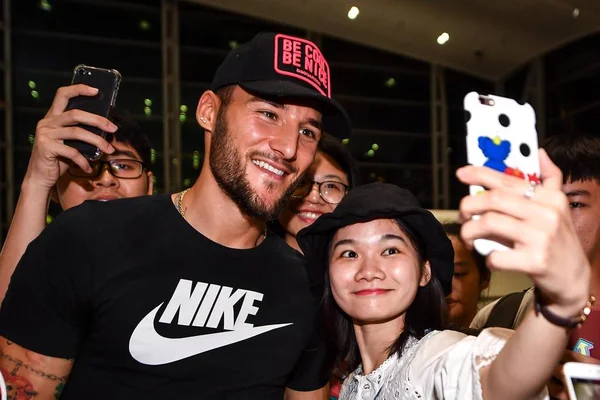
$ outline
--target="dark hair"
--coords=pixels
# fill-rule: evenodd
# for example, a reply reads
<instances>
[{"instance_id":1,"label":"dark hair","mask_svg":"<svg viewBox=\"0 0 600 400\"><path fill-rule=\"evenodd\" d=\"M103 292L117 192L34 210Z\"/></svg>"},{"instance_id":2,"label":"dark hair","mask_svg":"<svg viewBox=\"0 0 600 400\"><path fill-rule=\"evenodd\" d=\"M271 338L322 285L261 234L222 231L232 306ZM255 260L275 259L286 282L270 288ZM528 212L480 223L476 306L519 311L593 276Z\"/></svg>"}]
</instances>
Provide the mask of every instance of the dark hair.
<instances>
[{"instance_id":1,"label":"dark hair","mask_svg":"<svg viewBox=\"0 0 600 400\"><path fill-rule=\"evenodd\" d=\"M119 127L118 128L114 135L109 135L109 137L113 137L113 140L124 143L134 148L139 155L147 170L151 170L151 145L148 137L144 134L139 126L130 115L124 113L112 108L109 114L109 120Z\"/></svg>"},{"instance_id":2,"label":"dark hair","mask_svg":"<svg viewBox=\"0 0 600 400\"><path fill-rule=\"evenodd\" d=\"M473 249L470 253L474 260L479 272L479 283L490 280L491 276L491 272L486 264L486 258ZM448 222L442 224L443 228L448 236L453 236L460 240L464 244L460 236L460 232L462 224L455 222Z\"/></svg>"},{"instance_id":3,"label":"dark hair","mask_svg":"<svg viewBox=\"0 0 600 400\"><path fill-rule=\"evenodd\" d=\"M341 168L348 177L350 189L360 185L361 181L358 164L346 147L339 139L325 132L324 132L318 146L317 151L330 156Z\"/></svg>"},{"instance_id":4,"label":"dark hair","mask_svg":"<svg viewBox=\"0 0 600 400\"><path fill-rule=\"evenodd\" d=\"M328 349L328 366L342 376L356 369L361 362L360 354L354 331L352 319L336 304L330 289L329 268L329 252L324 252L325 260L323 260L325 266L323 302L322 313L324 327ZM447 324L447 306L442 288L433 268L431 268L431 276L428 284L418 288L415 299L406 311L403 331L389 348L388 356L394 353L401 354L409 337L420 339L431 330L442 330ZM419 236L399 218L396 222L400 228L407 236L410 242L417 252L420 265L423 269L425 262L425 246ZM328 248L331 244L333 233L329 241Z\"/></svg>"},{"instance_id":5,"label":"dark hair","mask_svg":"<svg viewBox=\"0 0 600 400\"><path fill-rule=\"evenodd\" d=\"M216 90L215 94L217 95L221 102L221 112L225 112L231 103L235 86L236 85L229 85Z\"/></svg>"},{"instance_id":6,"label":"dark hair","mask_svg":"<svg viewBox=\"0 0 600 400\"><path fill-rule=\"evenodd\" d=\"M559 168L562 171L564 183L568 181L581 181L594 180L600 184L600 137L588 134L574 134L572 135L562 134L552 136L548 138L542 143L542 147L546 150L550 158Z\"/></svg>"}]
</instances>

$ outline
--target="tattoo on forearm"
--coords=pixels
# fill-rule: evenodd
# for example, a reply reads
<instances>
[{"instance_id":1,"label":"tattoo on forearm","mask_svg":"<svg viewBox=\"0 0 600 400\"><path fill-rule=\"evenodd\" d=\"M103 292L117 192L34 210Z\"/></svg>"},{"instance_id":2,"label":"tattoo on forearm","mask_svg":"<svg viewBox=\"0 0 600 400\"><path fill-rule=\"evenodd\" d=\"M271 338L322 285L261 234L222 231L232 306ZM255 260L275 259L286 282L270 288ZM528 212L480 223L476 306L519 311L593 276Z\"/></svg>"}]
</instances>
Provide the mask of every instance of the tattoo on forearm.
<instances>
[{"instance_id":1,"label":"tattoo on forearm","mask_svg":"<svg viewBox=\"0 0 600 400\"><path fill-rule=\"evenodd\" d=\"M66 384L62 382L58 384L55 389L54 397L56 400L60 399L61 395L65 385Z\"/></svg>"},{"instance_id":2,"label":"tattoo on forearm","mask_svg":"<svg viewBox=\"0 0 600 400\"><path fill-rule=\"evenodd\" d=\"M34 389L32 383L24 377L19 376L11 374L6 370L0 366L0 372L3 376L5 380L7 395L7 400L29 400L34 398L38 393Z\"/></svg>"},{"instance_id":3,"label":"tattoo on forearm","mask_svg":"<svg viewBox=\"0 0 600 400\"><path fill-rule=\"evenodd\" d=\"M63 383L67 381L67 377L65 376L60 377L54 374L49 374L37 369L30 365L25 363L21 360L13 357L1 351L0 352L0 358L8 361L15 364L15 366L11 372L10 370L10 375L16 375L19 369L23 368L35 374L53 381L63 382Z\"/></svg>"},{"instance_id":4,"label":"tattoo on forearm","mask_svg":"<svg viewBox=\"0 0 600 400\"><path fill-rule=\"evenodd\" d=\"M67 380L67 376L58 376L54 374L47 373L28 364L19 359L0 351L0 358L14 364L11 370L0 367L0 372L3 376L6 382L8 400L30 400L35 398L38 394L33 385L27 378L18 374L20 369L24 369L33 373L45 379L57 382L54 395L54 399L59 399L63 389Z\"/></svg>"}]
</instances>

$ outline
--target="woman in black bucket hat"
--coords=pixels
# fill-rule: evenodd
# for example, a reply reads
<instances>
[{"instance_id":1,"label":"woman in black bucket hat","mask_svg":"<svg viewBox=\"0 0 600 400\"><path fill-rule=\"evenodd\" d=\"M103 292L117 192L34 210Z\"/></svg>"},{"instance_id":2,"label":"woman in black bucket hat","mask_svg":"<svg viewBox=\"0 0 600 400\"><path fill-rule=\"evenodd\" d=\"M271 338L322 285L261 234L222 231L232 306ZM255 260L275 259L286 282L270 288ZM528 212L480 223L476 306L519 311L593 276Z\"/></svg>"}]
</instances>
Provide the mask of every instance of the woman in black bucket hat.
<instances>
[{"instance_id":1,"label":"woman in black bucket hat","mask_svg":"<svg viewBox=\"0 0 600 400\"><path fill-rule=\"evenodd\" d=\"M323 215L312 225L300 232L298 241L307 259L310 274L324 284L323 310L328 338L335 366L347 364L347 375L339 399L526 399L544 397L544 387L565 348L569 330L584 322L595 299L589 293L590 269L574 231L566 199L560 190L562 178L554 165L541 151L543 185L537 188L521 180L481 167L465 167L457 172L459 179L468 184L479 184L489 189L485 194L464 198L460 210L464 220L463 237L468 244L476 238L492 238L513 245L508 251L492 253L488 258L490 268L527 272L539 288L536 308L516 332L499 328L486 329L477 337L445 329L445 297L451 290L453 267L453 249L440 224L431 213L421 208L411 193L393 185L376 183L362 186L348 193L333 213ZM483 217L471 219L474 214Z\"/></svg>"}]
</instances>

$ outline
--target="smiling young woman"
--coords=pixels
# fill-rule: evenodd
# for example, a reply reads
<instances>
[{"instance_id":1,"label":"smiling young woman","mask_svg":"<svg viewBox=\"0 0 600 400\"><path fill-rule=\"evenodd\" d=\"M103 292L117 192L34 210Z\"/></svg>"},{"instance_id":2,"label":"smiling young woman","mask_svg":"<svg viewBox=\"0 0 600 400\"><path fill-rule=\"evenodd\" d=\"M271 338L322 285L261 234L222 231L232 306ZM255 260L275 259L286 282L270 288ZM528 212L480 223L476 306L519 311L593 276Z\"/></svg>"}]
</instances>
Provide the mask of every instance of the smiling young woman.
<instances>
[{"instance_id":1,"label":"smiling young woman","mask_svg":"<svg viewBox=\"0 0 600 400\"><path fill-rule=\"evenodd\" d=\"M537 312L531 312L515 332L500 328L485 329L477 337L446 329L446 297L451 293L454 265L452 244L441 225L431 213L423 209L411 193L393 185L375 183L362 186L350 192L332 213L323 216L298 234L298 242L305 255L309 273L323 284L323 309L325 329L332 354L331 366L341 368L346 373L339 400L360 399L532 399L544 394L544 388L562 354L571 328L584 322L594 302L589 290L590 269L569 214L567 198L561 191L562 175L541 150L543 184L536 188L534 196L527 197L528 186L525 181L499 173L488 168L467 166L456 173L465 184L479 184L490 189L483 194L462 199L460 210L465 219L461 237L468 244L479 238L497 238L514 243L514 248L488 255L488 264L493 268L527 273L537 285ZM482 215L480 219L469 219L473 215Z\"/></svg>"}]
</instances>

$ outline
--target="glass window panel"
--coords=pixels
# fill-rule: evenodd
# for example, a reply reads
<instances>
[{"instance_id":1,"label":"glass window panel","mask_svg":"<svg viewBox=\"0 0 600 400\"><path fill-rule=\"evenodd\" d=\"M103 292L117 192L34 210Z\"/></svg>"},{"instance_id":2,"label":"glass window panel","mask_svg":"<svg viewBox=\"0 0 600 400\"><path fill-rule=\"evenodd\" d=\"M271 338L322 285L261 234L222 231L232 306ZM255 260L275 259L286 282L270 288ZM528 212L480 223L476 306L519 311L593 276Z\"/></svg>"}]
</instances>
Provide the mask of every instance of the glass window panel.
<instances>
[{"instance_id":1,"label":"glass window panel","mask_svg":"<svg viewBox=\"0 0 600 400\"><path fill-rule=\"evenodd\" d=\"M120 110L126 111L137 116L146 116L146 112L149 116L160 117L163 112L162 81L158 79L154 79L138 80L134 78L129 79L124 77L120 87L116 102L116 107Z\"/></svg>"},{"instance_id":2,"label":"glass window panel","mask_svg":"<svg viewBox=\"0 0 600 400\"><path fill-rule=\"evenodd\" d=\"M418 60L360 45L342 40L324 36L322 40L322 48L324 55L330 63L341 62L355 63L362 60L361 64L369 64L381 66L389 66L395 68L405 68L411 70L428 72L430 68L429 64Z\"/></svg>"},{"instance_id":3,"label":"glass window panel","mask_svg":"<svg viewBox=\"0 0 600 400\"><path fill-rule=\"evenodd\" d=\"M431 161L431 140L429 136L424 134L420 137L415 135L407 136L392 133L384 135L375 133L373 134L356 134L350 139L349 148L353 156L358 160L366 162L397 164L403 163L410 164L429 164Z\"/></svg>"},{"instance_id":4,"label":"glass window panel","mask_svg":"<svg viewBox=\"0 0 600 400\"><path fill-rule=\"evenodd\" d=\"M451 70L445 70L446 93L448 104L454 106L463 107L463 100L465 95L470 92L475 91L482 93L494 93L494 86L492 82Z\"/></svg>"},{"instance_id":5,"label":"glass window panel","mask_svg":"<svg viewBox=\"0 0 600 400\"><path fill-rule=\"evenodd\" d=\"M397 131L429 134L431 130L430 125L430 108L428 105L424 106L405 106L383 103L376 103L365 101L348 101L342 98L340 101L346 109L352 120L355 128Z\"/></svg>"},{"instance_id":6,"label":"glass window panel","mask_svg":"<svg viewBox=\"0 0 600 400\"><path fill-rule=\"evenodd\" d=\"M364 183L379 181L383 182L392 183L411 191L417 198L422 206L426 208L430 208L432 204L432 177L430 168L413 168L406 166L392 168L388 168L377 165L373 166L368 163L361 163L360 166L362 179Z\"/></svg>"},{"instance_id":7,"label":"glass window panel","mask_svg":"<svg viewBox=\"0 0 600 400\"><path fill-rule=\"evenodd\" d=\"M180 54L181 54L180 69L180 78L183 85L187 82L203 83L209 85L212 81L216 71L223 61L227 53L226 52L216 53L203 53L193 49L182 48Z\"/></svg>"},{"instance_id":8,"label":"glass window panel","mask_svg":"<svg viewBox=\"0 0 600 400\"><path fill-rule=\"evenodd\" d=\"M50 71L46 72L33 69L28 66L23 66L13 69L13 89L14 103L16 107L30 107L39 108L46 112L51 105L56 92L59 87L67 85L71 82L71 77L72 73L68 70L58 71Z\"/></svg>"},{"instance_id":9,"label":"glass window panel","mask_svg":"<svg viewBox=\"0 0 600 400\"><path fill-rule=\"evenodd\" d=\"M331 68L332 86L334 97L340 94L359 96L398 99L413 101L429 101L430 95L430 78L428 74L402 74L397 70L391 69L385 70L384 68L378 69L365 67L353 68L350 63L339 67L334 64Z\"/></svg>"},{"instance_id":10,"label":"glass window panel","mask_svg":"<svg viewBox=\"0 0 600 400\"><path fill-rule=\"evenodd\" d=\"M104 43L48 37L35 36L16 33L14 37L14 45L13 50L15 70L24 67L62 71L72 71L75 66L82 63L93 66L104 68L113 68L119 70L123 76L154 78L160 78L162 65L160 43L150 48L145 47L127 46L114 43Z\"/></svg>"},{"instance_id":11,"label":"glass window panel","mask_svg":"<svg viewBox=\"0 0 600 400\"><path fill-rule=\"evenodd\" d=\"M13 118L13 144L22 151L30 151L31 147L31 142L34 137L37 124L45 115L45 111L42 109L16 109Z\"/></svg>"},{"instance_id":12,"label":"glass window panel","mask_svg":"<svg viewBox=\"0 0 600 400\"><path fill-rule=\"evenodd\" d=\"M154 118L147 118L143 116L138 116L134 115L133 117L135 121L140 127L143 133L147 135L152 147L157 153L161 153L163 149L163 125L161 120Z\"/></svg>"},{"instance_id":13,"label":"glass window panel","mask_svg":"<svg viewBox=\"0 0 600 400\"><path fill-rule=\"evenodd\" d=\"M271 22L242 15L189 3L182 3L180 5L180 40L183 45L201 46L206 48L230 50L233 44L241 44L250 40L259 32L277 32L304 37L306 31L284 25L276 24Z\"/></svg>"},{"instance_id":14,"label":"glass window panel","mask_svg":"<svg viewBox=\"0 0 600 400\"><path fill-rule=\"evenodd\" d=\"M195 119L195 116L191 115L193 116L189 116L185 123L182 124L182 128L181 135L182 153L189 155L190 157L194 151L198 151L203 154L204 148L204 131L200 127Z\"/></svg>"},{"instance_id":15,"label":"glass window panel","mask_svg":"<svg viewBox=\"0 0 600 400\"><path fill-rule=\"evenodd\" d=\"M13 26L17 29L29 29L87 35L160 42L161 36L161 24L160 5L155 2L148 1L141 5L132 5L127 2L106 2L102 5L87 2L51 0L45 1L51 8L42 9L40 0L21 0L13 2ZM91 18L94 23L89 23Z\"/></svg>"}]
</instances>

